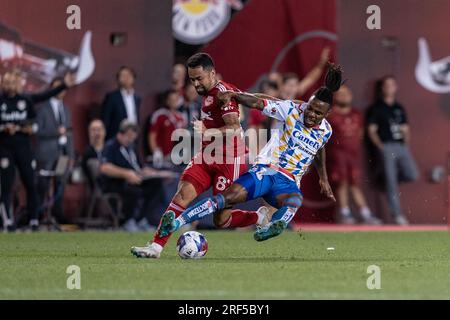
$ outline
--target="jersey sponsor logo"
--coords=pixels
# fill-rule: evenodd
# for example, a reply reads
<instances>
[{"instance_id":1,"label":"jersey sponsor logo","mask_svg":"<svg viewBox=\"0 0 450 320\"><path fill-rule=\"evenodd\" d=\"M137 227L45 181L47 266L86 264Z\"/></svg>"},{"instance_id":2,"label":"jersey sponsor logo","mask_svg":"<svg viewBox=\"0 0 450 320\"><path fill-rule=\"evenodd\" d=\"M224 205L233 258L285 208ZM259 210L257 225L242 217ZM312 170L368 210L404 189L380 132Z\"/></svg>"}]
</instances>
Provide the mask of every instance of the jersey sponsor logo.
<instances>
[{"instance_id":1,"label":"jersey sponsor logo","mask_svg":"<svg viewBox=\"0 0 450 320\"><path fill-rule=\"evenodd\" d=\"M237 3L242 8L242 2L235 0L173 0L172 17L172 26L174 37L183 42L190 44L202 44L208 42L213 39L222 32L230 20L231 12L230 5L238 9Z\"/></svg>"},{"instance_id":2,"label":"jersey sponsor logo","mask_svg":"<svg viewBox=\"0 0 450 320\"><path fill-rule=\"evenodd\" d=\"M315 153L314 153L307 149L301 146L298 146L299 149L311 156L315 156Z\"/></svg>"},{"instance_id":3,"label":"jersey sponsor logo","mask_svg":"<svg viewBox=\"0 0 450 320\"><path fill-rule=\"evenodd\" d=\"M21 111L25 110L26 106L26 102L24 100L20 100L19 102L18 100L17 106L20 111Z\"/></svg>"},{"instance_id":4,"label":"jersey sponsor logo","mask_svg":"<svg viewBox=\"0 0 450 320\"><path fill-rule=\"evenodd\" d=\"M315 149L317 149L321 146L320 145L317 141L314 141L303 135L298 130L294 130L293 135L294 137L298 139L302 142L311 147Z\"/></svg>"},{"instance_id":5,"label":"jersey sponsor logo","mask_svg":"<svg viewBox=\"0 0 450 320\"><path fill-rule=\"evenodd\" d=\"M274 107L273 107L270 112L272 115L275 115L277 111L278 110Z\"/></svg>"},{"instance_id":6,"label":"jersey sponsor logo","mask_svg":"<svg viewBox=\"0 0 450 320\"><path fill-rule=\"evenodd\" d=\"M233 109L233 108L230 104L225 106L224 106L221 108L225 111L229 111Z\"/></svg>"},{"instance_id":7,"label":"jersey sponsor logo","mask_svg":"<svg viewBox=\"0 0 450 320\"><path fill-rule=\"evenodd\" d=\"M188 217L191 218L195 215L201 213L199 216L200 218L209 213L212 213L213 209L213 207L211 201L208 201L198 207L193 209L193 210L188 213Z\"/></svg>"}]
</instances>

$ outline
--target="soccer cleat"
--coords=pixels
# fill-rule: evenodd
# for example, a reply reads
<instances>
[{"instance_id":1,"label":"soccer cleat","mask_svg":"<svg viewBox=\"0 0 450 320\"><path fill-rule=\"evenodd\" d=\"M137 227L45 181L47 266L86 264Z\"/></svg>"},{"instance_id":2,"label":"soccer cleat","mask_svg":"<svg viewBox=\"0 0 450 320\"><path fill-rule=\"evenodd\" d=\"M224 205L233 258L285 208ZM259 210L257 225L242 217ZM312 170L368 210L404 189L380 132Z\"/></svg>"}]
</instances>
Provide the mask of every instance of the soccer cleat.
<instances>
[{"instance_id":1,"label":"soccer cleat","mask_svg":"<svg viewBox=\"0 0 450 320\"><path fill-rule=\"evenodd\" d=\"M363 218L363 222L364 224L375 225L381 225L382 223L382 221L376 217L371 215L372 216L365 217Z\"/></svg>"},{"instance_id":2,"label":"soccer cleat","mask_svg":"<svg viewBox=\"0 0 450 320\"><path fill-rule=\"evenodd\" d=\"M123 224L123 227L124 231L131 232L138 232L139 230L139 228L137 224L135 219L133 218L129 219Z\"/></svg>"},{"instance_id":3,"label":"soccer cleat","mask_svg":"<svg viewBox=\"0 0 450 320\"><path fill-rule=\"evenodd\" d=\"M29 224L32 232L36 232L39 231L39 221L36 219L31 219Z\"/></svg>"},{"instance_id":4,"label":"soccer cleat","mask_svg":"<svg viewBox=\"0 0 450 320\"><path fill-rule=\"evenodd\" d=\"M147 245L149 246L141 247L132 247L131 249L131 253L138 258L153 258L157 259L160 258L161 251L156 250L152 245Z\"/></svg>"},{"instance_id":5,"label":"soccer cleat","mask_svg":"<svg viewBox=\"0 0 450 320\"><path fill-rule=\"evenodd\" d=\"M172 210L165 212L162 217L161 222L159 229L159 234L162 238L163 237L167 236L177 230L178 228L179 223L175 219L175 214Z\"/></svg>"},{"instance_id":6,"label":"soccer cleat","mask_svg":"<svg viewBox=\"0 0 450 320\"><path fill-rule=\"evenodd\" d=\"M260 228L258 228L254 234L254 239L257 241L264 241L273 237L280 235L287 226L286 222L282 220L280 220L270 223L264 227Z\"/></svg>"},{"instance_id":7,"label":"soccer cleat","mask_svg":"<svg viewBox=\"0 0 450 320\"><path fill-rule=\"evenodd\" d=\"M338 222L341 224L348 224L352 225L356 224L356 221L354 217L350 215L345 215L339 214L337 218Z\"/></svg>"},{"instance_id":8,"label":"soccer cleat","mask_svg":"<svg viewBox=\"0 0 450 320\"><path fill-rule=\"evenodd\" d=\"M405 216L401 215L398 215L394 217L394 220L397 225L401 225L404 226L409 225L409 221L407 220Z\"/></svg>"},{"instance_id":9,"label":"soccer cleat","mask_svg":"<svg viewBox=\"0 0 450 320\"><path fill-rule=\"evenodd\" d=\"M258 218L257 227L263 227L270 223L269 213L269 209L265 206L262 206L257 210Z\"/></svg>"},{"instance_id":10,"label":"soccer cleat","mask_svg":"<svg viewBox=\"0 0 450 320\"><path fill-rule=\"evenodd\" d=\"M143 231L146 232L154 231L157 229L154 226L150 225L147 219L146 218L142 218L137 224L138 229L139 227L139 231Z\"/></svg>"}]
</instances>

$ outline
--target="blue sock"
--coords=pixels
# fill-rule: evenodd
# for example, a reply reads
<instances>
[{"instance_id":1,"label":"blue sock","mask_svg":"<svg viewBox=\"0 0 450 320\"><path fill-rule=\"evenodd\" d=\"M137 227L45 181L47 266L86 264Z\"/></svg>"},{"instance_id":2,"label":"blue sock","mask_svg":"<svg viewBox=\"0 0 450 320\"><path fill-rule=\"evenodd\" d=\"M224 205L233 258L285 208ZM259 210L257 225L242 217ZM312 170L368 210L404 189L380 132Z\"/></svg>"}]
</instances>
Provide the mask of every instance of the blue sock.
<instances>
[{"instance_id":1,"label":"blue sock","mask_svg":"<svg viewBox=\"0 0 450 320\"><path fill-rule=\"evenodd\" d=\"M175 226L178 230L182 225L187 224L200 219L210 214L217 212L225 207L225 197L221 194L216 195L218 196L208 198L203 200L192 206L186 209L175 221Z\"/></svg>"},{"instance_id":2,"label":"blue sock","mask_svg":"<svg viewBox=\"0 0 450 320\"><path fill-rule=\"evenodd\" d=\"M286 223L288 225L295 215L302 202L302 197L300 196L291 196L283 201L283 206L272 215L271 222L277 221L280 220L284 220Z\"/></svg>"},{"instance_id":3,"label":"blue sock","mask_svg":"<svg viewBox=\"0 0 450 320\"><path fill-rule=\"evenodd\" d=\"M289 207L285 206L276 211L272 216L271 221L272 222L280 220L284 220L286 223L288 225L295 215L297 208Z\"/></svg>"}]
</instances>

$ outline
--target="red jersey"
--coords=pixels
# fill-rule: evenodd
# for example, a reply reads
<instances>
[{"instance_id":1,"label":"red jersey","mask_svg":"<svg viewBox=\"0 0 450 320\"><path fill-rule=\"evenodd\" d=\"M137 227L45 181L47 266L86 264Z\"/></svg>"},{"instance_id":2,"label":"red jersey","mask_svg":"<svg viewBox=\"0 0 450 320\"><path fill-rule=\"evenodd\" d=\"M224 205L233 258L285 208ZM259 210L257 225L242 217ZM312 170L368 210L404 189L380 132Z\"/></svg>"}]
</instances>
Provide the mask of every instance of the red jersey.
<instances>
[{"instance_id":1,"label":"red jersey","mask_svg":"<svg viewBox=\"0 0 450 320\"><path fill-rule=\"evenodd\" d=\"M246 171L245 156L245 147L243 135L237 139L235 138L230 142L225 136L222 144L219 140L219 144L214 140L218 137L212 137L211 141L207 140L203 137L203 149L193 157L191 161L186 167L181 178L182 181L186 181L192 184L196 190L196 194L200 194L212 186L214 195L223 191L233 183L240 175ZM206 129L217 129L225 126L224 116L230 114L236 114L239 118L239 110L237 102L233 100L227 105L222 105L218 100L217 93L221 91L240 91L235 87L220 80L202 99L201 119ZM212 148L207 148L209 144L213 144ZM244 150L240 149L242 144Z\"/></svg>"},{"instance_id":2,"label":"red jersey","mask_svg":"<svg viewBox=\"0 0 450 320\"><path fill-rule=\"evenodd\" d=\"M262 127L264 127L263 128L267 126L267 123L268 117L263 114L260 110L256 109L251 109L249 113L249 120L248 122L249 126Z\"/></svg>"},{"instance_id":3,"label":"red jersey","mask_svg":"<svg viewBox=\"0 0 450 320\"><path fill-rule=\"evenodd\" d=\"M360 112L354 109L353 109L347 114L340 114L337 112L332 112L330 116L327 119L331 125L333 129L333 135L330 140L330 147L338 151L340 150L346 152L359 153L361 148L361 143L363 127L363 118Z\"/></svg>"},{"instance_id":4,"label":"red jersey","mask_svg":"<svg viewBox=\"0 0 450 320\"><path fill-rule=\"evenodd\" d=\"M158 146L161 150L164 155L165 156L171 153L174 143L171 139L172 134L176 129L185 128L187 127L187 121L183 115L183 114L177 111L171 111L166 108L162 108L154 112L151 119L150 132L156 133L156 142Z\"/></svg>"},{"instance_id":5,"label":"red jersey","mask_svg":"<svg viewBox=\"0 0 450 320\"><path fill-rule=\"evenodd\" d=\"M223 91L230 91L241 92L236 87L223 81L219 81L202 99L201 115L201 119L206 129L220 128L226 126L223 116L230 114L236 114L239 118L239 108L238 104L235 100L231 100L231 101L228 105L224 106L221 104L217 97L217 93ZM211 141L203 139L202 145L203 149L215 140L211 138ZM236 152L239 142L235 139L234 144L235 148L234 149ZM225 140L224 142L224 146L227 145ZM240 142L244 143L243 142L243 138Z\"/></svg>"}]
</instances>

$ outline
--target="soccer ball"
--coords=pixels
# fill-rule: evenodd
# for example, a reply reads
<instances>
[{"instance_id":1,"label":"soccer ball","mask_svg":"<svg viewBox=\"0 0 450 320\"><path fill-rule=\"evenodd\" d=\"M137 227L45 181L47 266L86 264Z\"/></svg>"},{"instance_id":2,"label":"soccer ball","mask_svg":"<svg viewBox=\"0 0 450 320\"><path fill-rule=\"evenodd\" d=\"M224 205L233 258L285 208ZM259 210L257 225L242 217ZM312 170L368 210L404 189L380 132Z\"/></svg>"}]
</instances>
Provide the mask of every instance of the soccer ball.
<instances>
[{"instance_id":1,"label":"soccer ball","mask_svg":"<svg viewBox=\"0 0 450 320\"><path fill-rule=\"evenodd\" d=\"M207 252L208 248L208 244L206 239L204 235L198 232L194 231L188 231L180 236L177 242L177 251L179 256L184 259L199 259L203 257Z\"/></svg>"}]
</instances>

